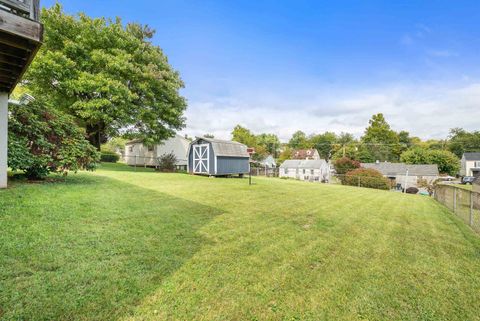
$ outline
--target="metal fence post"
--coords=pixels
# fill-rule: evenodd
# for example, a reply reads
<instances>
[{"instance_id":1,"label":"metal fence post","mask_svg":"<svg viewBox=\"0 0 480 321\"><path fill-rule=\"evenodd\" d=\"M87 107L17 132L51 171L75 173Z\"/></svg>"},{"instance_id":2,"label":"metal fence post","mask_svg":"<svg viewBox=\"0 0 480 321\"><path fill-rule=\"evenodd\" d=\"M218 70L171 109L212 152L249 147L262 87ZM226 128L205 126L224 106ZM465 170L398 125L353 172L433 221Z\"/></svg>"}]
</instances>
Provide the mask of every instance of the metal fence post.
<instances>
[{"instance_id":1,"label":"metal fence post","mask_svg":"<svg viewBox=\"0 0 480 321\"><path fill-rule=\"evenodd\" d=\"M473 192L470 191L470 215L469 220L470 226L473 226Z\"/></svg>"}]
</instances>

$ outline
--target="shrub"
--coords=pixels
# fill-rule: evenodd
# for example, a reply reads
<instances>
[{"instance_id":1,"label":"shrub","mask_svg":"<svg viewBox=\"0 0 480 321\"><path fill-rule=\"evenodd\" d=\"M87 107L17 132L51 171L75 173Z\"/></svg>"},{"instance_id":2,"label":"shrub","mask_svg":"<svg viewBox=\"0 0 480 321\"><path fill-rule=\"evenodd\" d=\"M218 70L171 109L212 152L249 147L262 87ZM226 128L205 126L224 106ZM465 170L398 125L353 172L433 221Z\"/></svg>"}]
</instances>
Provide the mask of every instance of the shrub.
<instances>
[{"instance_id":1,"label":"shrub","mask_svg":"<svg viewBox=\"0 0 480 321\"><path fill-rule=\"evenodd\" d=\"M101 161L104 162L114 163L118 162L120 158L119 155L114 152L107 152L105 151L101 153Z\"/></svg>"},{"instance_id":2,"label":"shrub","mask_svg":"<svg viewBox=\"0 0 480 321\"><path fill-rule=\"evenodd\" d=\"M177 161L176 156L172 153L167 153L169 154L165 154L160 157L159 158L159 167L158 167L160 171L169 172L174 172L176 167L176 163Z\"/></svg>"},{"instance_id":3,"label":"shrub","mask_svg":"<svg viewBox=\"0 0 480 321\"><path fill-rule=\"evenodd\" d=\"M417 194L419 191L419 189L415 187L408 187L405 192L409 194Z\"/></svg>"},{"instance_id":4,"label":"shrub","mask_svg":"<svg viewBox=\"0 0 480 321\"><path fill-rule=\"evenodd\" d=\"M76 124L71 117L38 100L25 104L10 106L8 154L8 166L14 170L23 170L28 179L43 179L51 172L58 172L66 175L70 170L75 172L81 169L93 170L99 159L99 154L96 150L85 138L84 134Z\"/></svg>"},{"instance_id":5,"label":"shrub","mask_svg":"<svg viewBox=\"0 0 480 321\"><path fill-rule=\"evenodd\" d=\"M343 157L339 159L338 159L334 162L334 166L337 174L343 175L350 171L351 171L360 167L360 163L347 157Z\"/></svg>"},{"instance_id":6,"label":"shrub","mask_svg":"<svg viewBox=\"0 0 480 321\"><path fill-rule=\"evenodd\" d=\"M421 148L417 147L406 151L402 154L400 158L402 162L409 164L436 164L438 167L440 173L447 173L450 175L456 175L460 168L460 161L455 154L449 151L443 150L425 150Z\"/></svg>"},{"instance_id":7,"label":"shrub","mask_svg":"<svg viewBox=\"0 0 480 321\"><path fill-rule=\"evenodd\" d=\"M363 168L359 168L348 172L341 178L342 184L347 185L356 186L386 190L390 190L390 185L388 179L384 178L382 174L376 170L372 169Z\"/></svg>"}]
</instances>

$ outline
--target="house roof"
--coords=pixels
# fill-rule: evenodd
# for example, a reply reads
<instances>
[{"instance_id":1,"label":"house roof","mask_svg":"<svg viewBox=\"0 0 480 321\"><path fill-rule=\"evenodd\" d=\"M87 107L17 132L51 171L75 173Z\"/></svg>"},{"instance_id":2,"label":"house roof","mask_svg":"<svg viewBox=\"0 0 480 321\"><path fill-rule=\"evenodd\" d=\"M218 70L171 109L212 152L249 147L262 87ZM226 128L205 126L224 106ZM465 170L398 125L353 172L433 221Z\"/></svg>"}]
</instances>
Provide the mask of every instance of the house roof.
<instances>
[{"instance_id":1,"label":"house roof","mask_svg":"<svg viewBox=\"0 0 480 321\"><path fill-rule=\"evenodd\" d=\"M480 152L467 152L469 153L464 153L463 155L465 159L465 160L470 161L480 161Z\"/></svg>"},{"instance_id":2,"label":"house roof","mask_svg":"<svg viewBox=\"0 0 480 321\"><path fill-rule=\"evenodd\" d=\"M408 174L412 176L439 176L438 166L435 164L422 164L416 165L401 163L397 163L381 162L379 163L362 163L361 166L365 168L375 169L381 173L386 176L393 175L391 176L401 175L405 175L408 169Z\"/></svg>"},{"instance_id":3,"label":"house roof","mask_svg":"<svg viewBox=\"0 0 480 321\"><path fill-rule=\"evenodd\" d=\"M309 169L317 169L327 164L325 160L321 159L319 160L285 160L280 167L281 168L297 168L304 169L302 168Z\"/></svg>"},{"instance_id":4,"label":"house roof","mask_svg":"<svg viewBox=\"0 0 480 321\"><path fill-rule=\"evenodd\" d=\"M213 149L216 156L233 157L245 157L249 159L250 155L247 151L247 146L238 142L201 137L199 137L191 144L193 144L199 140L203 140L211 143Z\"/></svg>"},{"instance_id":5,"label":"house roof","mask_svg":"<svg viewBox=\"0 0 480 321\"><path fill-rule=\"evenodd\" d=\"M308 157L312 157L315 156L316 152L316 150L315 149L301 149L293 151L292 155L293 159L307 159Z\"/></svg>"}]
</instances>

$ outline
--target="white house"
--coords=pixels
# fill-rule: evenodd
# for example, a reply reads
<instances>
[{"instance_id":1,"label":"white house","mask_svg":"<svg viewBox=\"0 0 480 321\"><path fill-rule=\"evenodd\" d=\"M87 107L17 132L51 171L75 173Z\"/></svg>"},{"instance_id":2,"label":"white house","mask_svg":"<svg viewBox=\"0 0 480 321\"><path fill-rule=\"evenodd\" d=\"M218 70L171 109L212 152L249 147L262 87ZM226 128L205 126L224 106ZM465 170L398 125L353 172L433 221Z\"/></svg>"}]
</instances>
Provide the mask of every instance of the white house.
<instances>
[{"instance_id":1,"label":"white house","mask_svg":"<svg viewBox=\"0 0 480 321\"><path fill-rule=\"evenodd\" d=\"M317 160L285 160L281 165L279 171L279 177L284 177L293 178L306 181L319 182L328 182L330 178L330 168L327 162L322 159Z\"/></svg>"},{"instance_id":2,"label":"white house","mask_svg":"<svg viewBox=\"0 0 480 321\"><path fill-rule=\"evenodd\" d=\"M420 179L425 179L429 184L439 178L438 166L435 164L424 164L414 165L402 163L378 162L374 163L362 163L360 167L374 169L380 172L385 177L391 180L396 184L400 184L402 188L409 187L417 187L418 181Z\"/></svg>"},{"instance_id":3,"label":"white house","mask_svg":"<svg viewBox=\"0 0 480 321\"><path fill-rule=\"evenodd\" d=\"M142 140L133 140L127 143L125 149L125 161L128 165L137 166L149 166L154 167L159 165L158 160L162 155L173 153L176 157L177 161L176 166L178 170L187 170L187 154L190 142L189 140L180 135L176 135L173 137L168 139L160 144L152 146L147 146L143 144Z\"/></svg>"},{"instance_id":4,"label":"white house","mask_svg":"<svg viewBox=\"0 0 480 321\"><path fill-rule=\"evenodd\" d=\"M461 160L461 166L460 175L463 176L471 176L480 177L480 152L471 152L469 153L464 153Z\"/></svg>"}]
</instances>

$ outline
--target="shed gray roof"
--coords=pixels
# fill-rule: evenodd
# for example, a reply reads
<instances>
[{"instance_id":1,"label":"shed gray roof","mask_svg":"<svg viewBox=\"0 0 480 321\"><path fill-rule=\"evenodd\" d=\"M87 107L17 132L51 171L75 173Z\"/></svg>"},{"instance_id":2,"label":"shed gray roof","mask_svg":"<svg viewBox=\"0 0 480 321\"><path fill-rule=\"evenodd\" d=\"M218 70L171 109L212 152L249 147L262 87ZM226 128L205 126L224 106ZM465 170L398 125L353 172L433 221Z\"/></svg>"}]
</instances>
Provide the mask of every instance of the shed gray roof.
<instances>
[{"instance_id":1,"label":"shed gray roof","mask_svg":"<svg viewBox=\"0 0 480 321\"><path fill-rule=\"evenodd\" d=\"M470 161L480 161L480 152L471 152L467 153L464 153L465 160Z\"/></svg>"},{"instance_id":2,"label":"shed gray roof","mask_svg":"<svg viewBox=\"0 0 480 321\"><path fill-rule=\"evenodd\" d=\"M191 144L195 144L199 140L203 140L208 142L212 144L212 147L216 156L233 157L245 157L249 159L250 155L247 151L247 146L238 142L232 141L222 140L210 138L199 137Z\"/></svg>"},{"instance_id":3,"label":"shed gray roof","mask_svg":"<svg viewBox=\"0 0 480 321\"><path fill-rule=\"evenodd\" d=\"M392 175L392 176L401 175L405 175L407 170L408 170L410 176L439 176L438 166L435 164L424 164L416 165L401 163L397 163L381 162L379 163L362 163L361 166L365 168L369 168L374 169L387 176Z\"/></svg>"},{"instance_id":4,"label":"shed gray roof","mask_svg":"<svg viewBox=\"0 0 480 321\"><path fill-rule=\"evenodd\" d=\"M298 168L303 169L301 168L310 169L318 169L327 164L325 160L321 159L319 160L285 160L280 167L281 168Z\"/></svg>"}]
</instances>

